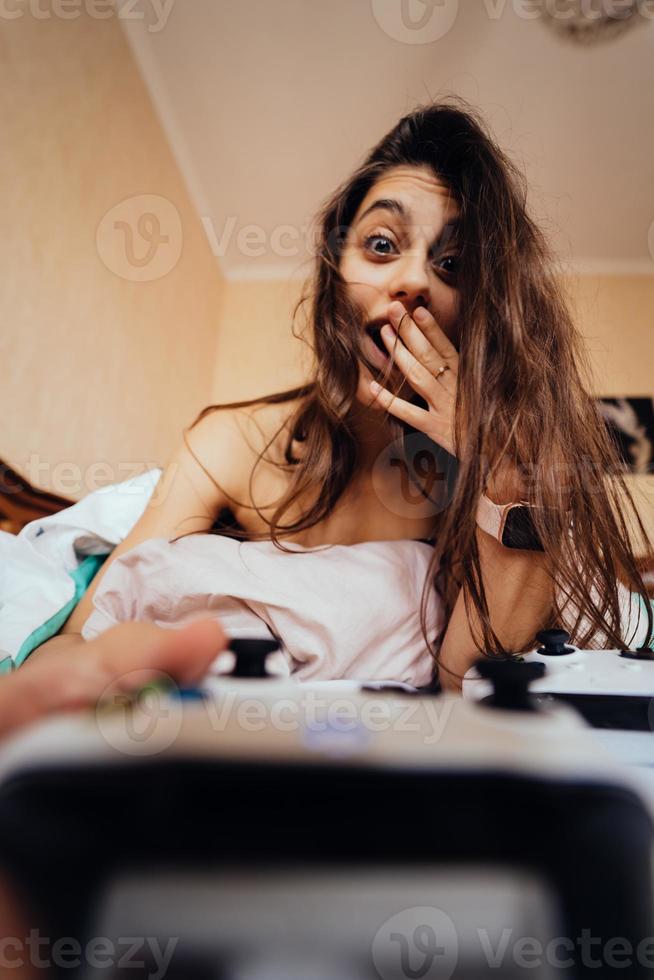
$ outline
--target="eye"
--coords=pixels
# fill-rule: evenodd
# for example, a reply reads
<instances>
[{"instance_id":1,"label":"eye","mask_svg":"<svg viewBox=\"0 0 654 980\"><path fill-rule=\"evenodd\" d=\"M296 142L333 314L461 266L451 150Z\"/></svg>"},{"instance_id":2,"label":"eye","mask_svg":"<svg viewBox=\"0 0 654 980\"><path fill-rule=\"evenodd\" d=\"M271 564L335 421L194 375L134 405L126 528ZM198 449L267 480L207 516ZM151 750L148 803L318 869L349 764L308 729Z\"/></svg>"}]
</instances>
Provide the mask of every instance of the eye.
<instances>
[{"instance_id":1,"label":"eye","mask_svg":"<svg viewBox=\"0 0 654 980\"><path fill-rule=\"evenodd\" d=\"M395 248L394 244L388 236L380 234L373 234L364 239L364 246L375 255L382 256L393 254L391 252L387 251L380 252L375 249L372 244L374 241L383 242Z\"/></svg>"},{"instance_id":2,"label":"eye","mask_svg":"<svg viewBox=\"0 0 654 980\"><path fill-rule=\"evenodd\" d=\"M449 263L451 267L442 270L452 277L456 274L458 265L458 255L450 255L434 260L436 264L441 263Z\"/></svg>"},{"instance_id":3,"label":"eye","mask_svg":"<svg viewBox=\"0 0 654 980\"><path fill-rule=\"evenodd\" d=\"M385 234L377 233L366 237L364 240L364 247L374 255L380 257L392 256L395 252L388 250L380 251L375 247L374 243L382 243L388 246L392 249L396 249L396 245L389 236ZM432 253L432 261L435 266L441 264L447 266L441 270L450 278L454 278L456 274L459 257L455 254L444 256L439 258L437 253Z\"/></svg>"},{"instance_id":4,"label":"eye","mask_svg":"<svg viewBox=\"0 0 654 980\"><path fill-rule=\"evenodd\" d=\"M454 278L457 273L460 256L458 250L453 252L451 251L447 254L442 254L446 251L444 247L439 248L435 247L430 254L431 261L434 266L439 271L443 273L449 278Z\"/></svg>"}]
</instances>

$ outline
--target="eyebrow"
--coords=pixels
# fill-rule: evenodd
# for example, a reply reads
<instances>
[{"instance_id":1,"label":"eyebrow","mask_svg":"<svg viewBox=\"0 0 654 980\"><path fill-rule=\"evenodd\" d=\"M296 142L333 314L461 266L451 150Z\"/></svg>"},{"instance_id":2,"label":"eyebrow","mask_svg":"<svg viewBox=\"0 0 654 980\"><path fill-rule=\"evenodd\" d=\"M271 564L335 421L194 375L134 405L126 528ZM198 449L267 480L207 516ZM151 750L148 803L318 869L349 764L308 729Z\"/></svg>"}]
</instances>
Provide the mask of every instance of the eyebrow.
<instances>
[{"instance_id":1,"label":"eyebrow","mask_svg":"<svg viewBox=\"0 0 654 980\"><path fill-rule=\"evenodd\" d=\"M409 220L411 216L411 210L399 200L387 198L389 199L379 199L370 204L360 217L358 223L364 219L369 214L377 210L388 210L405 220Z\"/></svg>"},{"instance_id":2,"label":"eyebrow","mask_svg":"<svg viewBox=\"0 0 654 980\"><path fill-rule=\"evenodd\" d=\"M360 224L369 214L378 210L382 210L389 211L408 223L412 217L412 211L400 200L389 198L382 198L371 203L358 219L357 224ZM461 227L462 223L460 218L454 218L446 222L438 235L432 244L432 247L443 244L448 244Z\"/></svg>"}]
</instances>

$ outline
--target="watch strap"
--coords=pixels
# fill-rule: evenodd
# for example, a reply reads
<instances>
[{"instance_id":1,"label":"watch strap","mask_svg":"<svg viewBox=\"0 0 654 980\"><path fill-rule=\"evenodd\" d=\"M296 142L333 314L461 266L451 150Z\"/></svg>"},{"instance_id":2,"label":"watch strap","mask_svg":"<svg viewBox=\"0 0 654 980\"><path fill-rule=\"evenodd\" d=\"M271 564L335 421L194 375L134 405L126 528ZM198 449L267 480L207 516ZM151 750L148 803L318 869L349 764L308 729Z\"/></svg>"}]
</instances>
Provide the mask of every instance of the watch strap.
<instances>
[{"instance_id":1,"label":"watch strap","mask_svg":"<svg viewBox=\"0 0 654 980\"><path fill-rule=\"evenodd\" d=\"M481 494L479 501L476 516L477 523L483 530L501 543L503 543L504 530L508 513L515 507L530 507L531 505L526 501L511 502L506 504L496 504L485 495Z\"/></svg>"},{"instance_id":2,"label":"watch strap","mask_svg":"<svg viewBox=\"0 0 654 980\"><path fill-rule=\"evenodd\" d=\"M502 504L495 503L482 493L479 500L476 516L477 524L487 533L499 541L501 541L507 511L511 507L516 505L514 503Z\"/></svg>"}]
</instances>

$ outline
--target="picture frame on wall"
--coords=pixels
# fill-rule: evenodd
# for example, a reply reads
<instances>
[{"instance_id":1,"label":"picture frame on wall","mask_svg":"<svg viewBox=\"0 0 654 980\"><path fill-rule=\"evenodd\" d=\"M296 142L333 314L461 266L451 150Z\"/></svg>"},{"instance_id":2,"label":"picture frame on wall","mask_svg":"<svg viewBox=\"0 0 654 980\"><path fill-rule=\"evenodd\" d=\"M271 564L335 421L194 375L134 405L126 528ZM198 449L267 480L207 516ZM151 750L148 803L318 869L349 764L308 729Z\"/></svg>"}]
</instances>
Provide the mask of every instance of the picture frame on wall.
<instances>
[{"instance_id":1,"label":"picture frame on wall","mask_svg":"<svg viewBox=\"0 0 654 980\"><path fill-rule=\"evenodd\" d=\"M654 397L600 397L598 401L599 410L607 425L609 431L617 446L627 472L638 474L654 473Z\"/></svg>"}]
</instances>

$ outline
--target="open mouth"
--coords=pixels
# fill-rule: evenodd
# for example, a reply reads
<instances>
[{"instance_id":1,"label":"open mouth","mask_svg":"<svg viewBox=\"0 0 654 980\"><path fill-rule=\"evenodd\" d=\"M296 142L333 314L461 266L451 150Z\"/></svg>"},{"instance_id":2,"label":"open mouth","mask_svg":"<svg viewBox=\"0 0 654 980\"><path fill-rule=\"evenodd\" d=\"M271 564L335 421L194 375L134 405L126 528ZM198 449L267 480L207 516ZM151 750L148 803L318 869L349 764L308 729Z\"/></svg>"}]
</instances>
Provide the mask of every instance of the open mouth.
<instances>
[{"instance_id":1,"label":"open mouth","mask_svg":"<svg viewBox=\"0 0 654 980\"><path fill-rule=\"evenodd\" d=\"M384 378L394 379L404 385L405 381L386 344L381 335L381 331L384 325L388 324L389 320L379 320L369 323L365 328L367 341L364 345L365 353L370 364L379 371L384 373Z\"/></svg>"},{"instance_id":2,"label":"open mouth","mask_svg":"<svg viewBox=\"0 0 654 980\"><path fill-rule=\"evenodd\" d=\"M381 328L385 324L381 323L369 325L365 330L370 337L375 345L386 358L389 356L387 348L381 335Z\"/></svg>"}]
</instances>

